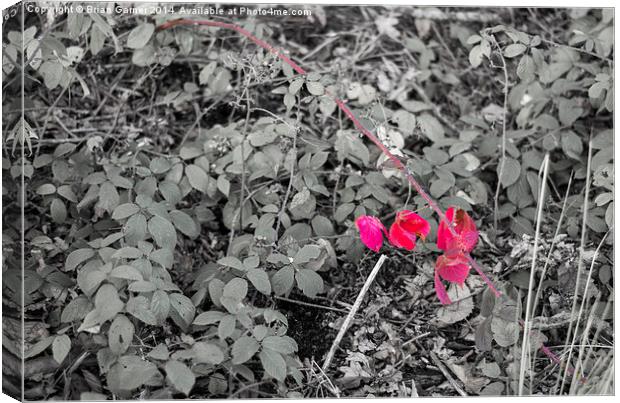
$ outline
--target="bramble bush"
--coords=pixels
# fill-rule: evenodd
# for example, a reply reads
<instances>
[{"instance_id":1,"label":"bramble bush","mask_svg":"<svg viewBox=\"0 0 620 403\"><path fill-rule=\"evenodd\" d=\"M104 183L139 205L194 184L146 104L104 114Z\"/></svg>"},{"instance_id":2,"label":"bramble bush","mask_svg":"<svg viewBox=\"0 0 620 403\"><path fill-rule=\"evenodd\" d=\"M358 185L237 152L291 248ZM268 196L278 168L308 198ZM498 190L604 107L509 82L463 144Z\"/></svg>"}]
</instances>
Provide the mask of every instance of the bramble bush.
<instances>
[{"instance_id":1,"label":"bramble bush","mask_svg":"<svg viewBox=\"0 0 620 403\"><path fill-rule=\"evenodd\" d=\"M592 132L593 205L588 212L588 227L599 234L608 231L613 221L612 113L613 109L612 12L576 10L568 47L502 25L475 32L460 24L451 24L452 39L464 48L474 69L501 70L506 73L506 105L489 104L478 113L457 102L458 132L436 108L433 91L449 90L465 79L438 65L438 42L426 41L410 32L397 33L401 49L418 62L400 77L390 64L376 74L377 86L364 77L351 78L324 72L301 75L274 54L252 46L214 50L221 29L184 27L157 30L167 17L157 16L123 20L97 14L69 14L44 36L36 25L8 33L3 66L5 89L19 85L19 63L27 63L25 119L13 117L3 156L3 193L8 222L3 230L3 292L14 308L24 297L26 317L44 321L46 329L28 343L25 360L51 355L56 364L67 366L84 354L96 356L96 365L76 375L85 379L76 397L106 399L108 391L121 398L135 397L136 391L148 386L150 399L180 396L214 397L241 394L254 385L267 385L269 393L298 397L304 380L297 342L287 335L288 319L274 304L274 296L301 294L310 299L328 291L323 278L342 261L357 262L365 252L353 221L360 216L379 216L407 205L431 225L429 240L436 241L439 219L385 156L348 126L332 94L344 97L364 128L372 130L391 153L406 160L407 168L445 211L453 205L476 218L488 213L518 236L533 233L541 162L546 151L552 154L551 176L557 188L586 177L588 137ZM120 100L110 131L85 138L46 142L49 116L41 112L43 103L35 97L37 81L44 83L50 103L67 92L94 108L101 102L88 78L93 61L110 60L127 51L138 79ZM200 69L179 77L149 103L168 107L169 115L148 128L165 132L186 109L211 110L227 117L199 131L193 126L178 139L141 130L132 133L130 122L118 122L122 110L150 77L175 67L175 60L194 56ZM479 351L490 351L492 340L500 347L512 347L519 339L520 302L513 285L503 282L506 298L496 299L486 290L480 300L482 320L475 335ZM475 310L471 297L437 312L446 324L463 320ZM577 238L582 194L569 196L565 232ZM25 285L21 295L20 226L16 213L23 203L25 211ZM241 25L258 38L273 38L274 28L250 18ZM470 296L468 288L451 288L448 294L459 299ZM417 246L420 254L440 251L432 241ZM377 31L392 38L394 24L383 21ZM419 100L398 88L415 81ZM53 379L46 378L46 395L53 393ZM215 105L223 99L231 101L222 111ZM123 125L122 137L112 134Z\"/></svg>"}]
</instances>

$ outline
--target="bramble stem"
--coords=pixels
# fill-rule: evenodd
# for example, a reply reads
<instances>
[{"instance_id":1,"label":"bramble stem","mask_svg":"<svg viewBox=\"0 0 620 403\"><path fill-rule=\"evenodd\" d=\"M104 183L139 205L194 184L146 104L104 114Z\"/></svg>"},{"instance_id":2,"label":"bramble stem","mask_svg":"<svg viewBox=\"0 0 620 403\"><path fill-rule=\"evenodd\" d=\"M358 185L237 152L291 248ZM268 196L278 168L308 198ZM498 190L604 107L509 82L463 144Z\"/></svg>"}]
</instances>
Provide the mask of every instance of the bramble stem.
<instances>
[{"instance_id":1,"label":"bramble stem","mask_svg":"<svg viewBox=\"0 0 620 403\"><path fill-rule=\"evenodd\" d=\"M393 154L389 150L375 135L363 126L350 109L346 106L345 102L329 92L325 93L331 97L342 111L352 122L356 128L370 140L394 163L397 168L403 172L412 186L438 216L440 220L446 222L449 229L453 236L459 237L454 227L454 224L447 220L445 214L417 181L407 167ZM263 40L258 38L245 29L234 24L217 21L203 20L175 19L164 23L157 27L158 32L175 26L182 25L188 26L195 25L199 25L222 28L232 30L237 32L264 49L274 54L299 74L305 75L307 72L287 56ZM496 297L500 297L501 293L496 288L493 283L483 271L479 264L467 252L466 257L471 265L481 277Z\"/></svg>"}]
</instances>

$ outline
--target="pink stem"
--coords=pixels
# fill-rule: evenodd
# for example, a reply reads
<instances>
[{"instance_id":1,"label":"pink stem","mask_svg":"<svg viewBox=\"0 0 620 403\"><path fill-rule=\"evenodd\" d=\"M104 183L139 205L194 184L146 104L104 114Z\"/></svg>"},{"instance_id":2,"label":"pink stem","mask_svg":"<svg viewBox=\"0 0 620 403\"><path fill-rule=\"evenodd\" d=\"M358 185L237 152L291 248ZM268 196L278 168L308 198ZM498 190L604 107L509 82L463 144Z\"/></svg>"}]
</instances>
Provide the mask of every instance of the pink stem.
<instances>
[{"instance_id":1,"label":"pink stem","mask_svg":"<svg viewBox=\"0 0 620 403\"><path fill-rule=\"evenodd\" d=\"M454 224L447 220L445 214L417 181L407 167L393 154L389 150L376 136L363 126L353 113L346 105L344 101L332 94L326 93L335 101L337 105L353 123L356 128L376 145L395 165L399 169L405 174L408 180L413 187L428 204L435 213L439 216L440 220L446 222L453 236L459 237L454 228ZM229 29L235 31L244 36L259 46L274 54L299 74L306 75L306 71L288 57L266 42L258 38L246 30L234 24L217 21L180 19L176 19L164 23L157 27L157 31L161 31L179 25L201 25ZM495 295L496 297L500 297L501 293L497 290L493 283L483 271L479 264L472 258L470 254L466 254L468 261Z\"/></svg>"}]
</instances>

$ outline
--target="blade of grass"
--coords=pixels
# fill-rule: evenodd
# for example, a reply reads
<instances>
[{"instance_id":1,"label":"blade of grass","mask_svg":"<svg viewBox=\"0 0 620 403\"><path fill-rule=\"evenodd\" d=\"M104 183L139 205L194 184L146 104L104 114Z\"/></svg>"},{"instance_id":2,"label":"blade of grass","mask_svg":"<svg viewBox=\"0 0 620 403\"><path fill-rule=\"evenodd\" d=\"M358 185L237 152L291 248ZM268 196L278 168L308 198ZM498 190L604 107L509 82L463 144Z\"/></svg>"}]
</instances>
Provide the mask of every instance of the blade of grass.
<instances>
[{"instance_id":1,"label":"blade of grass","mask_svg":"<svg viewBox=\"0 0 620 403\"><path fill-rule=\"evenodd\" d=\"M530 343L531 311L533 288L535 277L540 229L542 221L542 217L546 195L546 185L548 177L549 161L549 154L547 153L544 158L543 162L541 166L543 172L539 194L537 210L537 216L534 242L528 287L528 291L526 299L526 312L523 327L524 328L521 349L521 356L518 387L518 394L523 396L524 381L525 379L526 357L530 349L529 345ZM530 371L530 383L534 378L533 370L534 366L528 360ZM530 391L532 389L530 384Z\"/></svg>"},{"instance_id":2,"label":"blade of grass","mask_svg":"<svg viewBox=\"0 0 620 403\"><path fill-rule=\"evenodd\" d=\"M595 301L592 306L589 317L583 332L582 333L579 349L579 353L577 358L577 362L575 368L569 391L569 395L576 395L578 389L577 374L581 372L585 373L586 368L583 364L583 355L585 351L588 342L587 339L594 320L594 313L598 307L598 305L600 302L600 294L597 294Z\"/></svg>"},{"instance_id":3,"label":"blade of grass","mask_svg":"<svg viewBox=\"0 0 620 403\"><path fill-rule=\"evenodd\" d=\"M598 341L598 338L603 328L604 320L609 314L610 311L613 307L613 300L609 299L606 304L600 317L601 320L597 323L597 327L589 347L588 352L584 360L584 367L586 368L590 367L590 363L591 357L594 351L594 347Z\"/></svg>"},{"instance_id":4,"label":"blade of grass","mask_svg":"<svg viewBox=\"0 0 620 403\"><path fill-rule=\"evenodd\" d=\"M592 154L592 142L590 138L588 149L588 155L586 171L586 183L583 207L583 215L578 265L577 274L574 292L574 297L571 312L571 321L569 324L566 337L565 344L569 346L569 353L564 372L561 378L561 385L557 394L562 394L567 376L567 369L570 364L570 360L572 353L572 343L570 346L568 341L571 341L572 331L572 319L574 318L577 308L578 294L581 281L581 277L583 272L584 252L586 242L587 226L589 203L590 179ZM556 391L560 378L558 378L558 382L556 382Z\"/></svg>"},{"instance_id":5,"label":"blade of grass","mask_svg":"<svg viewBox=\"0 0 620 403\"><path fill-rule=\"evenodd\" d=\"M587 294L591 280L593 269L599 253L601 248L609 233L609 230L603 237L600 242L595 251L592 260L588 273L588 275L584 289L583 296L577 317L575 327L573 338L570 345L567 359L567 363L570 363L573 348L577 337L578 329L580 324L581 318L583 314L585 305L587 301ZM573 374L573 382L576 378L577 370L579 367L579 361L577 362L575 371ZM579 356L581 358L582 350L580 347L580 352ZM585 334L587 329L587 328L583 330ZM564 379L562 385L564 387Z\"/></svg>"}]
</instances>

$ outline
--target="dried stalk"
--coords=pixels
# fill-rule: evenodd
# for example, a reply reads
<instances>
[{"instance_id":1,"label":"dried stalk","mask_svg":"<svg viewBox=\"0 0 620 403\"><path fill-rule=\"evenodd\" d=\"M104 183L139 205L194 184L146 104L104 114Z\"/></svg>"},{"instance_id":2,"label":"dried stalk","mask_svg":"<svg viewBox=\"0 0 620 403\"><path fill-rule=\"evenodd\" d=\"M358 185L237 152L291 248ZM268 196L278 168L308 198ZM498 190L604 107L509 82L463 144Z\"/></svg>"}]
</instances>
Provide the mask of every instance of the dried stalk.
<instances>
[{"instance_id":1,"label":"dried stalk","mask_svg":"<svg viewBox=\"0 0 620 403\"><path fill-rule=\"evenodd\" d=\"M335 353L351 322L362 303L366 293L371 285L387 257L385 255L381 255L365 282L356 299L353 306L349 312L336 337L334 340L322 367L323 371L327 371L335 354Z\"/></svg>"}]
</instances>

